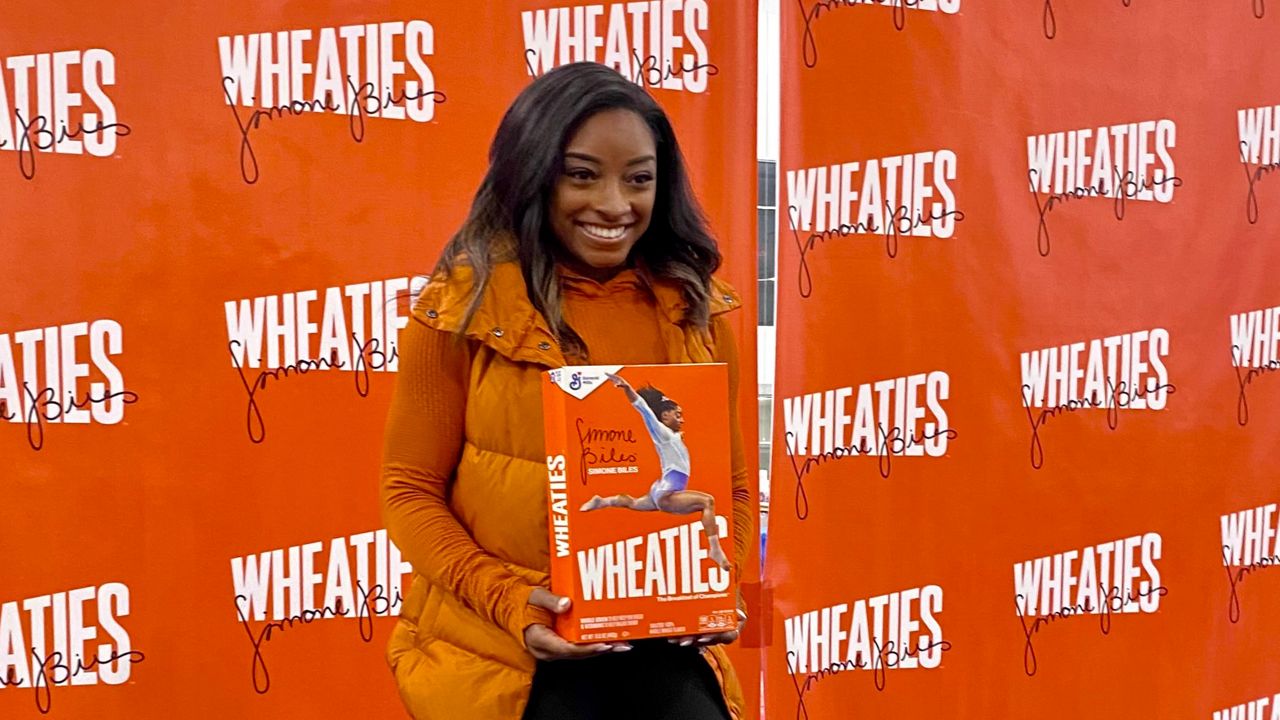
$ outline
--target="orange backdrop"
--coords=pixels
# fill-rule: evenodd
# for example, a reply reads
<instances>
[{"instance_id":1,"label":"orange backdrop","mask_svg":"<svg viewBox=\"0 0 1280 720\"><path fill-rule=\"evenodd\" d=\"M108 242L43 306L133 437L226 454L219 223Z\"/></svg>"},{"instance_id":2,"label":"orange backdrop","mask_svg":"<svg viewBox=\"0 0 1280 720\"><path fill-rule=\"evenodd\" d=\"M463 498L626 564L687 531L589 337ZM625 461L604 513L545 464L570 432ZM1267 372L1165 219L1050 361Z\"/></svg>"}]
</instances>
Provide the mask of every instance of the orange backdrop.
<instances>
[{"instance_id":1,"label":"orange backdrop","mask_svg":"<svg viewBox=\"0 0 1280 720\"><path fill-rule=\"evenodd\" d=\"M407 568L379 525L377 489L383 418L394 378L396 331L406 323L407 307L396 295L414 289L464 215L486 166L487 145L504 109L534 73L583 57L606 61L647 87L669 111L686 150L696 187L727 257L725 276L750 298L754 287L754 51L755 7L710 0L585 5L529 1L479 3L135 3L112 10L88 3L21 3L8 9L0 39L0 265L11 275L0 294L0 455L3 459L0 540L0 717L400 717L403 713L382 653ZM754 374L754 301L737 318L746 378ZM754 386L743 383L744 427L753 427ZM756 678L755 650L739 650L740 673Z\"/></svg>"},{"instance_id":2,"label":"orange backdrop","mask_svg":"<svg viewBox=\"0 0 1280 720\"><path fill-rule=\"evenodd\" d=\"M769 718L1181 718L1272 717L1280 689L1275 637L1280 633L1276 461L1280 435L1280 285L1274 275L1280 259L1280 84L1276 10L1263 3L1118 0L831 2L782 2L781 208L775 442L767 581L773 600L765 667Z\"/></svg>"}]
</instances>

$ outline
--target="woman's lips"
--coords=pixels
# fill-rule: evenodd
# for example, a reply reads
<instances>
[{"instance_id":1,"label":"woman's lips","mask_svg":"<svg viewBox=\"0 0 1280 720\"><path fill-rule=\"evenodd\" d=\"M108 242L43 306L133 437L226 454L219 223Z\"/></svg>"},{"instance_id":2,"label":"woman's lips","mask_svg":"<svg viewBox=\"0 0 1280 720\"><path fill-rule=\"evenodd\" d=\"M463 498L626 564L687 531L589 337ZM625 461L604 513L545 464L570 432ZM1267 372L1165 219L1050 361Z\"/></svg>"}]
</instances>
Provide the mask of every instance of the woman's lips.
<instances>
[{"instance_id":1,"label":"woman's lips","mask_svg":"<svg viewBox=\"0 0 1280 720\"><path fill-rule=\"evenodd\" d=\"M623 238L627 233L630 227L629 225L619 226L608 226L585 223L578 223L578 228L590 239L599 243L612 244Z\"/></svg>"}]
</instances>

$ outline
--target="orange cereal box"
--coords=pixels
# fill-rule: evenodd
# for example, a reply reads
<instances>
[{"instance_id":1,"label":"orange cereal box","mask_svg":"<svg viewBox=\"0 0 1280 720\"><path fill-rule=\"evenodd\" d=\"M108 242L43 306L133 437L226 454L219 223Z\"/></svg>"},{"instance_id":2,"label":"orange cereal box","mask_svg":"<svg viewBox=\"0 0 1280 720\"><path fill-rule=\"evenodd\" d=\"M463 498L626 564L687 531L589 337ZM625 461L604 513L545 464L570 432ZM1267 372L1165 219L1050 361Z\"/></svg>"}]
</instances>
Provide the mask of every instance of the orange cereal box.
<instances>
[{"instance_id":1,"label":"orange cereal box","mask_svg":"<svg viewBox=\"0 0 1280 720\"><path fill-rule=\"evenodd\" d=\"M736 580L731 570L733 537L727 365L719 364L682 365L574 366L547 371L543 391L548 486L552 592L572 598L572 610L558 617L556 631L570 642L620 641L662 636L722 632L737 627Z\"/></svg>"}]
</instances>

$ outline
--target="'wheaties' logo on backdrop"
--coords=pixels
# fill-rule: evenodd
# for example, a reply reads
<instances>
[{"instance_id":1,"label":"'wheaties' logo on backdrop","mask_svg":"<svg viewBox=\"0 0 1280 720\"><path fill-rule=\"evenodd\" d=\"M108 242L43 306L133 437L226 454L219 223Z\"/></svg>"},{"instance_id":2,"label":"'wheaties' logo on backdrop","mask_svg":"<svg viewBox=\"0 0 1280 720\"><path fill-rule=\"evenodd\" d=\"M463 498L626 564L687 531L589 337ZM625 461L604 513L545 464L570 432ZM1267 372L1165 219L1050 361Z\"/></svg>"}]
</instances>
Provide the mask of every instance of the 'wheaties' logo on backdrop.
<instances>
[{"instance_id":1,"label":"'wheaties' logo on backdrop","mask_svg":"<svg viewBox=\"0 0 1280 720\"><path fill-rule=\"evenodd\" d=\"M837 604L785 618L787 668L797 695L797 718L807 717L806 697L834 676L857 670L870 671L876 690L885 691L889 671L913 669L935 669L940 667L944 653L952 649L951 643L944 639L939 616L943 609L944 591L939 585L925 585L855 601Z\"/></svg>"},{"instance_id":2,"label":"'wheaties' logo on backdrop","mask_svg":"<svg viewBox=\"0 0 1280 720\"><path fill-rule=\"evenodd\" d=\"M108 50L96 48L0 58L0 151L17 152L19 170L26 179L35 178L37 153L110 157L116 152L117 138L130 135L130 127L118 121L116 107L104 88L115 85L116 67L114 55Z\"/></svg>"},{"instance_id":3,"label":"'wheaties' logo on backdrop","mask_svg":"<svg viewBox=\"0 0 1280 720\"><path fill-rule=\"evenodd\" d=\"M629 2L601 3L525 11L521 13L526 66L530 75L541 75L556 67L578 61L598 62L614 69L636 84L650 88L702 93L707 90L709 77L718 74L718 68L711 62L703 34L708 30L709 10L706 0L657 0L650 2Z\"/></svg>"},{"instance_id":4,"label":"'wheaties' logo on backdrop","mask_svg":"<svg viewBox=\"0 0 1280 720\"><path fill-rule=\"evenodd\" d=\"M876 458L880 476L889 478L894 457L941 457L946 455L949 441L958 435L951 427L943 402L950 397L950 377L945 371L933 371L806 394L783 399L786 448L796 479L796 514L802 520L809 515L809 503L803 479L824 464L847 458L870 456Z\"/></svg>"},{"instance_id":5,"label":"'wheaties' logo on backdrop","mask_svg":"<svg viewBox=\"0 0 1280 720\"><path fill-rule=\"evenodd\" d=\"M1254 381L1266 375L1280 371L1280 306L1230 315L1231 347L1231 357L1238 384L1237 409L1237 421L1240 426L1248 425L1250 415L1248 401L1248 392Z\"/></svg>"},{"instance_id":6,"label":"'wheaties' logo on backdrop","mask_svg":"<svg viewBox=\"0 0 1280 720\"><path fill-rule=\"evenodd\" d=\"M386 529L372 531L277 549L230 559L236 616L252 647L252 683L258 694L270 690L270 676L265 655L267 644L280 635L317 621L338 618L356 619L360 638L366 643L373 639L372 617L399 616L402 600L403 575L412 572L412 566L401 558L400 550L389 540Z\"/></svg>"},{"instance_id":7,"label":"'wheaties' logo on backdrop","mask_svg":"<svg viewBox=\"0 0 1280 720\"><path fill-rule=\"evenodd\" d=\"M351 139L361 143L365 134L365 119L369 117L427 123L435 118L435 105L446 101L444 94L436 90L436 79L426 59L434 53L435 39L433 26L423 19L372 24L222 36L217 39L221 68L221 91L240 131L239 159L242 179L251 185L259 179L259 166L250 136L268 121L311 113L345 114ZM255 108L245 116L236 107Z\"/></svg>"},{"instance_id":8,"label":"'wheaties' logo on backdrop","mask_svg":"<svg viewBox=\"0 0 1280 720\"><path fill-rule=\"evenodd\" d=\"M28 688L40 713L49 714L56 695L77 690L62 689L68 686L121 685L131 680L133 665L146 659L144 653L133 648L129 634L119 621L130 614L130 589L122 583L110 583L4 602L0 606L0 691L12 688Z\"/></svg>"},{"instance_id":9,"label":"'wheaties' logo on backdrop","mask_svg":"<svg viewBox=\"0 0 1280 720\"><path fill-rule=\"evenodd\" d=\"M46 444L47 424L119 424L125 417L125 406L138 401L138 394L126 389L123 374L112 359L123 353L123 328L116 320L101 319L92 321L0 334L0 420L25 426L28 443L33 450L41 450Z\"/></svg>"},{"instance_id":10,"label":"'wheaties' logo on backdrop","mask_svg":"<svg viewBox=\"0 0 1280 720\"><path fill-rule=\"evenodd\" d=\"M1097 615L1101 633L1106 636L1111 632L1113 615L1158 612L1161 598L1169 593L1161 583L1157 562L1162 556L1162 535L1149 532L1143 534L1025 561L1014 565L1015 606L1025 637L1023 657L1025 674L1032 677L1038 670L1035 637L1054 623L1076 616Z\"/></svg>"},{"instance_id":11,"label":"'wheaties' logo on backdrop","mask_svg":"<svg viewBox=\"0 0 1280 720\"><path fill-rule=\"evenodd\" d=\"M1176 391L1163 360L1169 355L1170 337L1166 329L1154 328L1045 348L1021 353L1021 397L1031 429L1030 457L1033 468L1042 468L1045 455L1041 431L1048 421L1064 414L1093 409L1105 410L1108 429L1117 430L1121 410L1165 410L1168 396Z\"/></svg>"},{"instance_id":12,"label":"'wheaties' logo on backdrop","mask_svg":"<svg viewBox=\"0 0 1280 720\"><path fill-rule=\"evenodd\" d=\"M1034 135L1027 137L1028 176L1038 213L1037 246L1041 256L1047 256L1052 248L1047 218L1051 212L1075 201L1090 198L1109 198L1113 200L1113 213L1117 220L1124 220L1128 201L1167 203L1173 202L1175 189L1184 183L1175 173L1175 162L1171 151L1176 145L1177 129L1171 119L1158 119Z\"/></svg>"},{"instance_id":13,"label":"'wheaties' logo on backdrop","mask_svg":"<svg viewBox=\"0 0 1280 720\"><path fill-rule=\"evenodd\" d=\"M399 313L427 282L423 277L402 277L348 285L226 301L224 305L231 365L236 368L248 399L245 430L255 444L265 440L266 430L260 395L271 381L282 381L293 375L304 375L317 371L342 370L350 371L357 394L367 397L371 372L396 372L398 365L397 332L408 324L408 317Z\"/></svg>"},{"instance_id":14,"label":"'wheaties' logo on backdrop","mask_svg":"<svg viewBox=\"0 0 1280 720\"><path fill-rule=\"evenodd\" d=\"M812 295L813 283L809 265L809 254L821 243L850 236L878 236L883 238L885 255L896 258L901 238L952 238L956 222L964 220L964 213L958 209L950 183L956 179L957 159L954 151L941 149L896 156L812 167L786 171L788 218L799 255L798 291L803 298Z\"/></svg>"},{"instance_id":15,"label":"'wheaties' logo on backdrop","mask_svg":"<svg viewBox=\"0 0 1280 720\"><path fill-rule=\"evenodd\" d=\"M1240 586L1251 574L1280 565L1280 520L1277 516L1277 503L1270 503L1265 505L1223 515L1220 519L1223 563L1226 569L1230 590L1228 609L1231 622L1240 622L1241 608L1239 594Z\"/></svg>"},{"instance_id":16,"label":"'wheaties' logo on backdrop","mask_svg":"<svg viewBox=\"0 0 1280 720\"><path fill-rule=\"evenodd\" d=\"M1239 159L1245 170L1248 191L1246 197L1246 217L1251 224L1257 224L1259 217L1258 185L1272 173L1280 172L1280 105L1242 109L1237 112L1239 147Z\"/></svg>"}]
</instances>

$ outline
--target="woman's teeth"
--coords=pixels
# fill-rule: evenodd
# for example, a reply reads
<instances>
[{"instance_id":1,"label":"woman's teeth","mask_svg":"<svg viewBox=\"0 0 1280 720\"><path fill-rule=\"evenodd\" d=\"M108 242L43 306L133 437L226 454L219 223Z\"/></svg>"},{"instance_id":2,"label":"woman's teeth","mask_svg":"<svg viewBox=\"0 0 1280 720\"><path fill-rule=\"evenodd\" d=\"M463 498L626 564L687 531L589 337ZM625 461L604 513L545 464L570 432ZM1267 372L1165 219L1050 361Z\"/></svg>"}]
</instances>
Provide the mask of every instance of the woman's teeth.
<instances>
[{"instance_id":1,"label":"woman's teeth","mask_svg":"<svg viewBox=\"0 0 1280 720\"><path fill-rule=\"evenodd\" d=\"M626 226L612 228L586 224L582 224L581 226L587 234L603 239L609 240L616 239L622 236L626 230Z\"/></svg>"}]
</instances>

